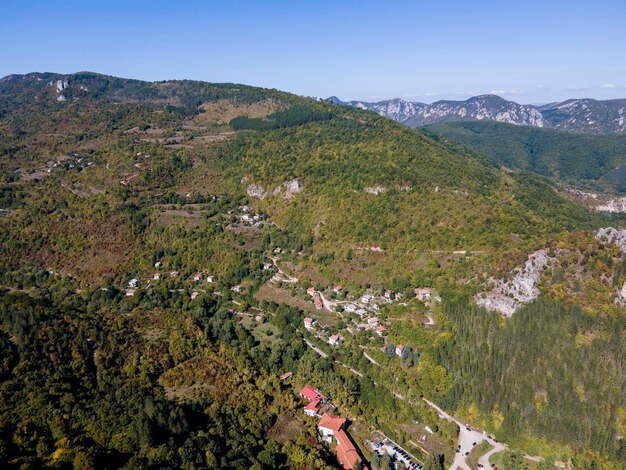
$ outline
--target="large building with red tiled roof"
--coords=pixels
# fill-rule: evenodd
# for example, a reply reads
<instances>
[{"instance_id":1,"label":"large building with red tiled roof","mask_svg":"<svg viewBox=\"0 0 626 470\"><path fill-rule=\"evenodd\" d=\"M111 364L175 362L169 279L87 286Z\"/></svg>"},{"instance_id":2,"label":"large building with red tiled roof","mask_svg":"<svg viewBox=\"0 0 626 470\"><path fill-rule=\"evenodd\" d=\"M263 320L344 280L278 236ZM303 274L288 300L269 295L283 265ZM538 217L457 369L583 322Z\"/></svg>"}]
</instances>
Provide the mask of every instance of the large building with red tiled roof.
<instances>
[{"instance_id":1,"label":"large building with red tiled roof","mask_svg":"<svg viewBox=\"0 0 626 470\"><path fill-rule=\"evenodd\" d=\"M351 439L345 430L346 418L334 417L325 412L318 425L318 429L323 439L327 442L332 442L334 436L337 444L336 451L337 458L345 470L359 469L363 468L363 461Z\"/></svg>"},{"instance_id":2,"label":"large building with red tiled roof","mask_svg":"<svg viewBox=\"0 0 626 470\"><path fill-rule=\"evenodd\" d=\"M318 390L313 388L312 386L308 385L303 388L299 393L300 397L307 399L308 401L312 401L317 400L323 403L326 399Z\"/></svg>"},{"instance_id":3,"label":"large building with red tiled roof","mask_svg":"<svg viewBox=\"0 0 626 470\"><path fill-rule=\"evenodd\" d=\"M338 417L334 417L327 413L324 413L318 425L318 429L323 438L332 438L335 434L338 431L344 427L346 422L345 418Z\"/></svg>"},{"instance_id":4,"label":"large building with red tiled roof","mask_svg":"<svg viewBox=\"0 0 626 470\"><path fill-rule=\"evenodd\" d=\"M352 442L348 434L342 428L335 433L335 438L337 442L336 453L338 461L342 464L344 469L347 470L359 469L363 468L363 462L355 446Z\"/></svg>"}]
</instances>

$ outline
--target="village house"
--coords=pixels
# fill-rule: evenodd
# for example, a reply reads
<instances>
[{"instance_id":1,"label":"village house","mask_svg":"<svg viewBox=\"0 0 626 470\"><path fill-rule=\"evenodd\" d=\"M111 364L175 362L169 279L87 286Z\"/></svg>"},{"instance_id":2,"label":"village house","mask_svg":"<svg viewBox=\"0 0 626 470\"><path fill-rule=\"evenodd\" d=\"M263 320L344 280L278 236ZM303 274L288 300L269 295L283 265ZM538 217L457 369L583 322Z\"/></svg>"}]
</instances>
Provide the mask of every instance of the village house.
<instances>
[{"instance_id":1,"label":"village house","mask_svg":"<svg viewBox=\"0 0 626 470\"><path fill-rule=\"evenodd\" d=\"M349 313L353 313L357 311L357 307L353 304L347 304L346 306L345 304L344 310Z\"/></svg>"},{"instance_id":2,"label":"village house","mask_svg":"<svg viewBox=\"0 0 626 470\"><path fill-rule=\"evenodd\" d=\"M417 299L421 301L429 300L431 296L431 289L429 288L416 288L415 291Z\"/></svg>"},{"instance_id":3,"label":"village house","mask_svg":"<svg viewBox=\"0 0 626 470\"><path fill-rule=\"evenodd\" d=\"M333 292L336 294L340 294L342 290L342 286L337 284L333 288Z\"/></svg>"},{"instance_id":4,"label":"village house","mask_svg":"<svg viewBox=\"0 0 626 470\"><path fill-rule=\"evenodd\" d=\"M313 298L316 309L321 310L323 307L323 303L319 294L317 293L316 293Z\"/></svg>"},{"instance_id":5,"label":"village house","mask_svg":"<svg viewBox=\"0 0 626 470\"><path fill-rule=\"evenodd\" d=\"M236 285L232 287L231 290L236 293L241 293L242 289L241 285Z\"/></svg>"},{"instance_id":6,"label":"village house","mask_svg":"<svg viewBox=\"0 0 626 470\"><path fill-rule=\"evenodd\" d=\"M130 289L126 291L126 296L134 296L136 291L132 289Z\"/></svg>"},{"instance_id":7,"label":"village house","mask_svg":"<svg viewBox=\"0 0 626 470\"><path fill-rule=\"evenodd\" d=\"M368 304L372 301L373 297L370 295L363 295L361 298L361 302L367 304Z\"/></svg>"},{"instance_id":8,"label":"village house","mask_svg":"<svg viewBox=\"0 0 626 470\"><path fill-rule=\"evenodd\" d=\"M161 276L161 274L159 273L155 273L152 277L153 280L159 280Z\"/></svg>"},{"instance_id":9,"label":"village house","mask_svg":"<svg viewBox=\"0 0 626 470\"><path fill-rule=\"evenodd\" d=\"M314 296L316 292L314 287L311 287L307 289L307 294L311 296Z\"/></svg>"},{"instance_id":10,"label":"village house","mask_svg":"<svg viewBox=\"0 0 626 470\"><path fill-rule=\"evenodd\" d=\"M367 322L369 327L374 327L378 325L378 318L376 317L372 317L367 320Z\"/></svg>"},{"instance_id":11,"label":"village house","mask_svg":"<svg viewBox=\"0 0 626 470\"><path fill-rule=\"evenodd\" d=\"M194 281L197 282L202 280L202 274L200 273L198 273L194 275Z\"/></svg>"},{"instance_id":12,"label":"village house","mask_svg":"<svg viewBox=\"0 0 626 470\"><path fill-rule=\"evenodd\" d=\"M324 413L318 425L318 430L323 440L327 442L331 442L336 432L337 432L345 426L346 420L345 418L338 417L334 417L328 414L329 413Z\"/></svg>"},{"instance_id":13,"label":"village house","mask_svg":"<svg viewBox=\"0 0 626 470\"><path fill-rule=\"evenodd\" d=\"M328 343L331 345L335 346L339 344L340 342L344 340L344 337L340 334L339 333L329 337Z\"/></svg>"},{"instance_id":14,"label":"village house","mask_svg":"<svg viewBox=\"0 0 626 470\"><path fill-rule=\"evenodd\" d=\"M367 311L365 309L361 308L358 308L355 313L361 317L362 319L367 313Z\"/></svg>"},{"instance_id":15,"label":"village house","mask_svg":"<svg viewBox=\"0 0 626 470\"><path fill-rule=\"evenodd\" d=\"M321 394L318 390L309 385L307 385L299 392L299 396L309 401L309 402L317 400L323 403L326 401L326 397Z\"/></svg>"},{"instance_id":16,"label":"village house","mask_svg":"<svg viewBox=\"0 0 626 470\"><path fill-rule=\"evenodd\" d=\"M304 413L308 416L313 417L317 417L319 414L320 405L321 405L319 400L315 399L316 400L312 400L309 404L304 407Z\"/></svg>"},{"instance_id":17,"label":"village house","mask_svg":"<svg viewBox=\"0 0 626 470\"><path fill-rule=\"evenodd\" d=\"M318 321L314 319L309 317L306 317L304 320L304 327L307 329L311 329L317 322Z\"/></svg>"},{"instance_id":18,"label":"village house","mask_svg":"<svg viewBox=\"0 0 626 470\"><path fill-rule=\"evenodd\" d=\"M286 372L279 376L279 382L282 382L292 377L293 373L291 372Z\"/></svg>"},{"instance_id":19,"label":"village house","mask_svg":"<svg viewBox=\"0 0 626 470\"><path fill-rule=\"evenodd\" d=\"M207 283L213 283L214 281L214 276L207 276L206 281L207 279Z\"/></svg>"},{"instance_id":20,"label":"village house","mask_svg":"<svg viewBox=\"0 0 626 470\"><path fill-rule=\"evenodd\" d=\"M157 261L154 265L155 268L160 268L162 266L162 262L161 261Z\"/></svg>"},{"instance_id":21,"label":"village house","mask_svg":"<svg viewBox=\"0 0 626 470\"><path fill-rule=\"evenodd\" d=\"M174 278L179 276L179 272L175 271L171 271L173 272L170 272L170 277Z\"/></svg>"},{"instance_id":22,"label":"village house","mask_svg":"<svg viewBox=\"0 0 626 470\"><path fill-rule=\"evenodd\" d=\"M386 329L385 327L381 325L376 327L375 330L378 336L383 336L384 332L385 334Z\"/></svg>"},{"instance_id":23,"label":"village house","mask_svg":"<svg viewBox=\"0 0 626 470\"><path fill-rule=\"evenodd\" d=\"M137 278L133 278L129 281L128 286L133 288L137 287L138 283L138 279Z\"/></svg>"},{"instance_id":24,"label":"village house","mask_svg":"<svg viewBox=\"0 0 626 470\"><path fill-rule=\"evenodd\" d=\"M192 292L191 296L191 300L195 300L195 298L200 294L197 292Z\"/></svg>"},{"instance_id":25,"label":"village house","mask_svg":"<svg viewBox=\"0 0 626 470\"><path fill-rule=\"evenodd\" d=\"M273 253L278 254L280 254L282 252L282 248L278 247L276 247L275 249L274 247Z\"/></svg>"},{"instance_id":26,"label":"village house","mask_svg":"<svg viewBox=\"0 0 626 470\"><path fill-rule=\"evenodd\" d=\"M390 290L386 290L384 293L384 295L385 299L390 300L396 299L395 298L395 291Z\"/></svg>"},{"instance_id":27,"label":"village house","mask_svg":"<svg viewBox=\"0 0 626 470\"><path fill-rule=\"evenodd\" d=\"M398 346L397 344L395 351L396 355L401 357L404 349L404 345L399 344Z\"/></svg>"},{"instance_id":28,"label":"village house","mask_svg":"<svg viewBox=\"0 0 626 470\"><path fill-rule=\"evenodd\" d=\"M271 263L264 263L262 270L265 271L271 270L273 268L273 264Z\"/></svg>"}]
</instances>

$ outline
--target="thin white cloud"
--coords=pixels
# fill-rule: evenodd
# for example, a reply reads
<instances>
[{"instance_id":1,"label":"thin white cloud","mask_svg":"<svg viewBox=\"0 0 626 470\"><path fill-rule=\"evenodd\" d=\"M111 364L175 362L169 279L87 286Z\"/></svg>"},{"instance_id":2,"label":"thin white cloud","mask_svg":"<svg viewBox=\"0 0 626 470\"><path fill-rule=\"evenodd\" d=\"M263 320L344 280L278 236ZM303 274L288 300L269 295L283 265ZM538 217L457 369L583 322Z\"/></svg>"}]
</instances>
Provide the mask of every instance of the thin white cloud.
<instances>
[{"instance_id":1,"label":"thin white cloud","mask_svg":"<svg viewBox=\"0 0 626 470\"><path fill-rule=\"evenodd\" d=\"M587 86L579 86L577 87L571 87L565 88L565 91L571 91L575 92L582 91L588 91L592 89L591 87Z\"/></svg>"},{"instance_id":2,"label":"thin white cloud","mask_svg":"<svg viewBox=\"0 0 626 470\"><path fill-rule=\"evenodd\" d=\"M491 94L502 95L522 95L526 93L527 92L523 91L512 89L496 89L498 90L493 90L490 92Z\"/></svg>"},{"instance_id":3,"label":"thin white cloud","mask_svg":"<svg viewBox=\"0 0 626 470\"><path fill-rule=\"evenodd\" d=\"M609 84L605 84L601 86L602 91L603 90L611 91L614 90L626 90L626 86L624 85Z\"/></svg>"}]
</instances>

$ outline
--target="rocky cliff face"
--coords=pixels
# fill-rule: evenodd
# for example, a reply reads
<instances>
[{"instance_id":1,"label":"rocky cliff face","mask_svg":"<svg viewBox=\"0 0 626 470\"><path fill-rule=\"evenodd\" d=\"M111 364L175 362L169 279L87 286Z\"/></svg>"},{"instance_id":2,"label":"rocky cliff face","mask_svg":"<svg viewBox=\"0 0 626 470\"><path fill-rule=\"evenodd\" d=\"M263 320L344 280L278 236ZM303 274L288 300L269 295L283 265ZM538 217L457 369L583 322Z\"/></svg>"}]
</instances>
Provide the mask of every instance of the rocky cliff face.
<instances>
[{"instance_id":1,"label":"rocky cliff face","mask_svg":"<svg viewBox=\"0 0 626 470\"><path fill-rule=\"evenodd\" d=\"M542 273L548 265L550 258L545 250L539 250L529 255L527 262L522 266L515 268L511 274L513 278L497 280L491 279L485 285L486 290L476 295L474 299L477 305L481 306L489 310L496 311L507 317L511 316L522 306L534 300L539 296L540 292L536 285Z\"/></svg>"}]
</instances>

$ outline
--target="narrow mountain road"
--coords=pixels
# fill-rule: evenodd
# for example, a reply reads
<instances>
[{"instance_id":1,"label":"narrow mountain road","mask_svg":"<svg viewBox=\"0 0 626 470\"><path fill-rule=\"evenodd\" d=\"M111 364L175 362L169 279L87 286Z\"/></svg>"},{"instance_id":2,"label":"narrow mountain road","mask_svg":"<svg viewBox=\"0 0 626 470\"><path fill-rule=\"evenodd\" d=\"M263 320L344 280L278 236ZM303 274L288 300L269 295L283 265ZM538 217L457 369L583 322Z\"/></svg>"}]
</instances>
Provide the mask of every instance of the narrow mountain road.
<instances>
[{"instance_id":1,"label":"narrow mountain road","mask_svg":"<svg viewBox=\"0 0 626 470\"><path fill-rule=\"evenodd\" d=\"M292 284L294 284L298 282L298 278L291 276L287 274L278 266L277 261L278 263L278 258L276 257L270 257L270 259L273 263L277 270L278 275L280 281Z\"/></svg>"},{"instance_id":2,"label":"narrow mountain road","mask_svg":"<svg viewBox=\"0 0 626 470\"><path fill-rule=\"evenodd\" d=\"M324 352L312 344L309 340L305 339L304 340L304 341L307 345L309 347L319 355L324 358L328 358L328 355Z\"/></svg>"}]
</instances>

